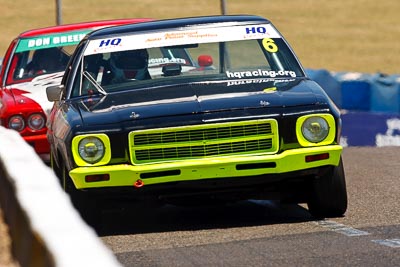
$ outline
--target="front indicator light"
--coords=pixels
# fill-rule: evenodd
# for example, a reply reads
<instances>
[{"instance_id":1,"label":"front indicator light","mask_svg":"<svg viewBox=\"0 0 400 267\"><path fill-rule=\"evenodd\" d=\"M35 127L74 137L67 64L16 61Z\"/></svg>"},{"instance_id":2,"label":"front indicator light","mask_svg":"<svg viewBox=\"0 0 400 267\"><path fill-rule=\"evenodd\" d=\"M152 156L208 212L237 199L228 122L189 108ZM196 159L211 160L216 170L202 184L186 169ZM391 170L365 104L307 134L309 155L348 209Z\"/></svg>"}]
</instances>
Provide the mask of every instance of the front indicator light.
<instances>
[{"instance_id":1,"label":"front indicator light","mask_svg":"<svg viewBox=\"0 0 400 267\"><path fill-rule=\"evenodd\" d=\"M97 174L95 175L89 175L85 176L85 182L94 182L109 181L110 179L110 178L109 174Z\"/></svg>"},{"instance_id":2,"label":"front indicator light","mask_svg":"<svg viewBox=\"0 0 400 267\"><path fill-rule=\"evenodd\" d=\"M305 162L312 162L322 160L329 159L329 153L323 153L321 154L311 155L307 155L305 158Z\"/></svg>"}]
</instances>

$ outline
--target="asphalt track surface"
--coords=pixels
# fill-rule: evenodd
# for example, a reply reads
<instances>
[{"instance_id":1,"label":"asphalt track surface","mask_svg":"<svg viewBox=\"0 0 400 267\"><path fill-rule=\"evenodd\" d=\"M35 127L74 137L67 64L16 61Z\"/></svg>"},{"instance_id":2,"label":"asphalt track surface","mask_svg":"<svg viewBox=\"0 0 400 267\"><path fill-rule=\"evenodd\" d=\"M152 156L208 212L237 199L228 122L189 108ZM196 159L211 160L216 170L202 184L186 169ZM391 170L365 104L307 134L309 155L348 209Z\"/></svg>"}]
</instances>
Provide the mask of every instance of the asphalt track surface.
<instances>
[{"instance_id":1,"label":"asphalt track surface","mask_svg":"<svg viewBox=\"0 0 400 267\"><path fill-rule=\"evenodd\" d=\"M305 205L282 205L278 203L266 201L246 201L234 205L213 207L182 208L171 206L150 209L146 212L131 210L110 211L103 215L104 224L99 233L100 237L113 252L124 266L400 266L400 147L375 148L371 147L350 147L344 149L343 157L345 168L349 201L349 207L345 217L320 220L316 220L310 216Z\"/></svg>"}]
</instances>

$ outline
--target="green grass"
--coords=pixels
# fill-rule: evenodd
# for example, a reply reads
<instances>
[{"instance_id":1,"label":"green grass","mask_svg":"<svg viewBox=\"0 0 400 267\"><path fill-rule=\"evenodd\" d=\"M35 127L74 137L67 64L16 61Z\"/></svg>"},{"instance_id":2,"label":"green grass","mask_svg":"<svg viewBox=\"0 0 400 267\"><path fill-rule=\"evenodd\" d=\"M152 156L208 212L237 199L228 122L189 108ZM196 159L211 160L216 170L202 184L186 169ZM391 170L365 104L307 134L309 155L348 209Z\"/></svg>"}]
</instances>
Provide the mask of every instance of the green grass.
<instances>
[{"instance_id":1,"label":"green grass","mask_svg":"<svg viewBox=\"0 0 400 267\"><path fill-rule=\"evenodd\" d=\"M400 9L400 0L383 0L379 1L371 0L337 0L333 1L321 0L226 0L227 8L227 14L256 14L270 19L286 38L289 42L305 67L314 69L323 68L335 71L353 71L369 73L381 72L389 74L399 74L400 44L400 21L398 13ZM62 22L65 23L116 18L141 17L160 19L167 18L221 14L220 0L144 0L140 1L118 0L107 1L103 0L62 0ZM4 55L6 49L11 40L21 32L28 29L54 25L56 21L55 12L55 1L0 0L1 13L0 22L1 35L0 44L0 58Z\"/></svg>"}]
</instances>

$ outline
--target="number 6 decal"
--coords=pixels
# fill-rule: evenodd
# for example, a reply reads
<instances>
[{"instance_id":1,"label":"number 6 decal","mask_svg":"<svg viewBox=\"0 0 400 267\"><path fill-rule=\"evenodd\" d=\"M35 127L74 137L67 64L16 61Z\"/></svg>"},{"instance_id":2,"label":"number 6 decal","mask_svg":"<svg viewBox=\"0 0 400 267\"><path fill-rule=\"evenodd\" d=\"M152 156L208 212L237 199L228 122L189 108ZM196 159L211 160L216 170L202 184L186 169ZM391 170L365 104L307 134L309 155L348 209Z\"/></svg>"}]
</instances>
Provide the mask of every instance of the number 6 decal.
<instances>
[{"instance_id":1,"label":"number 6 decal","mask_svg":"<svg viewBox=\"0 0 400 267\"><path fill-rule=\"evenodd\" d=\"M274 53L278 51L278 46L273 42L275 41L269 38L264 38L262 41L263 46L265 50L271 53Z\"/></svg>"}]
</instances>

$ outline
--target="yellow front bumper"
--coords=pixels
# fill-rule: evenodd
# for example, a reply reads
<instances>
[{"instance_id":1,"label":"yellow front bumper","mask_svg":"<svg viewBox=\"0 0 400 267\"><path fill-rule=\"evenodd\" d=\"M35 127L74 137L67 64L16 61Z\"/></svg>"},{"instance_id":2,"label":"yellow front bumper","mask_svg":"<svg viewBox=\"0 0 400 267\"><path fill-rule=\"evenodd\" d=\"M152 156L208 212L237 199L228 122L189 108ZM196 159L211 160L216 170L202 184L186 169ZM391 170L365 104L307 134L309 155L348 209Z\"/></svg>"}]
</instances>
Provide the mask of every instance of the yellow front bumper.
<instances>
[{"instance_id":1,"label":"yellow front bumper","mask_svg":"<svg viewBox=\"0 0 400 267\"><path fill-rule=\"evenodd\" d=\"M342 150L342 146L337 145L294 149L284 151L283 153L270 155L260 154L248 156L232 156L179 161L158 163L154 164L132 165L125 164L90 167L79 167L72 170L69 173L77 189L106 187L129 186L133 186L136 181L140 180L146 185L165 183L169 182L236 177L254 176L266 174L281 174L306 169L329 165L338 166ZM106 181L90 182L86 182L84 178L88 175L96 175L99 174L108 174L110 179ZM306 162L305 157L325 153L330 154L327 158L310 162Z\"/></svg>"}]
</instances>

